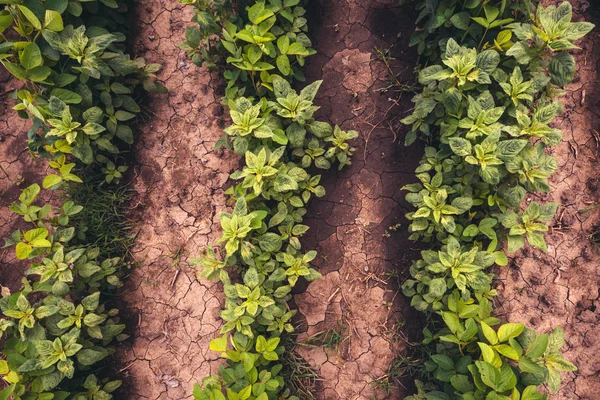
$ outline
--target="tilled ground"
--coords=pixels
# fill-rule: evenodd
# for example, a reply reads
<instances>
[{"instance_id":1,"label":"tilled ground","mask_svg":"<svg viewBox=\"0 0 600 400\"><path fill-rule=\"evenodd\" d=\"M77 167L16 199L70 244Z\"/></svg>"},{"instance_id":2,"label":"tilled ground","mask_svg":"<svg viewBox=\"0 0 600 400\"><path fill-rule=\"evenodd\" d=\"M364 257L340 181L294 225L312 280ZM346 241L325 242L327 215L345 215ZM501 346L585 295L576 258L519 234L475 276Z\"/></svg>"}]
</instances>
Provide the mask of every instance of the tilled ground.
<instances>
[{"instance_id":1,"label":"tilled ground","mask_svg":"<svg viewBox=\"0 0 600 400\"><path fill-rule=\"evenodd\" d=\"M600 81L598 72L600 65L600 8L585 1L572 1L576 17L595 23L597 27L580 45L583 49L576 53L577 69L575 82L568 86L566 95L563 99L565 113L556 121L556 126L564 131L563 141L553 153L558 157L559 170L551 179L551 192L544 196L531 196L531 200L558 202L559 206L552 228L547 237L549 252L545 254L527 249L519 253L511 262L509 267L499 270L502 311L510 322L523 322L538 330L548 331L557 326L564 326L566 338L566 357L580 368L577 373L563 376L565 384L555 399L600 399L600 314L598 310L600 295L600 252L598 248L600 225L600 181L598 173L600 169Z\"/></svg>"},{"instance_id":2,"label":"tilled ground","mask_svg":"<svg viewBox=\"0 0 600 400\"><path fill-rule=\"evenodd\" d=\"M128 387L131 399L180 399L191 398L193 384L216 370L212 362L219 354L209 351L209 343L216 335L220 326L219 311L221 307L222 287L209 282L197 282L193 269L186 266L190 258L217 238L218 212L226 209L223 191L229 174L238 162L231 154L213 150L214 144L222 136L223 108L219 103L220 95L215 92L218 85L207 71L190 63L177 45L184 39L184 30L191 17L191 10L171 0L140 3L136 10L134 24L138 28L134 42L134 54L164 65L159 77L169 89L169 95L154 97L148 107L150 115L138 128L140 135L136 148L137 167L133 187L137 193L132 205L137 207L133 219L139 221L139 232L133 253L140 265L130 276L123 294L123 307L128 312L133 340L119 355L123 369L129 377Z\"/></svg>"},{"instance_id":3,"label":"tilled ground","mask_svg":"<svg viewBox=\"0 0 600 400\"><path fill-rule=\"evenodd\" d=\"M416 58L408 49L408 40L413 29L413 15L410 7L399 7L395 0L342 0L318 2L310 18L317 53L308 62L308 78L324 80L316 102L322 106L320 115L345 129L355 129L361 134L354 144L357 149L350 167L339 173L326 173L325 181L327 196L314 202L308 211L310 230L307 242L315 247L321 256L318 263L324 278L310 284L305 292L296 296L298 308L306 320L307 331L298 338L301 343L332 328L344 334L341 343L330 348L299 347L299 352L320 374L315 395L318 399L340 399L401 398L403 393L398 386L389 393L377 389L377 381L385 383L389 365L399 353L406 352L406 332L401 326L409 321L418 322L404 297L397 293L398 285L395 276L400 270L405 270L415 256L414 245L407 240L407 228L403 216L408 210L400 187L414 181L414 170L420 157L420 148L404 148L402 136L403 129L399 121L411 107L410 94L406 93L398 100L398 92L382 90L390 86L390 72L379 56L379 51L390 52L388 62L400 81L411 81Z\"/></svg>"}]
</instances>

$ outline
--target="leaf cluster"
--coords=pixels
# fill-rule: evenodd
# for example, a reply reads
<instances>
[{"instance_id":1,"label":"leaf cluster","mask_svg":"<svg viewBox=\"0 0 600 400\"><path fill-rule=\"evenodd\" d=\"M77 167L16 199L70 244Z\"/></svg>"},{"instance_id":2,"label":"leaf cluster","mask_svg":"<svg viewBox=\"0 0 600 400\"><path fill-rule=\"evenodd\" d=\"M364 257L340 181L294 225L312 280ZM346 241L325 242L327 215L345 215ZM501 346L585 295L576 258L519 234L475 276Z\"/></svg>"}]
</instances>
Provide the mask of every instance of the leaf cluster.
<instances>
[{"instance_id":1,"label":"leaf cluster","mask_svg":"<svg viewBox=\"0 0 600 400\"><path fill-rule=\"evenodd\" d=\"M18 104L14 107L23 118L32 118L35 123L29 134L29 146L31 150L52 160L51 167L57 171L44 181L44 188L56 188L63 182L81 182L72 171L76 164L66 162L65 158L73 158L83 166L97 164L104 165L107 183L118 181L126 166L115 167L120 152L129 148L134 140L131 124L141 111L136 94L139 88L159 93L165 89L152 78L159 68L158 64L147 64L143 58L133 59L124 51L125 34L113 29L116 21L110 17L117 15L126 6L113 0L95 1L70 1L64 0L48 2L35 0L22 4L8 4L0 13L0 63L16 78L25 82L25 88L16 93ZM82 23L82 19L88 17L95 25L87 26Z\"/></svg>"},{"instance_id":2,"label":"leaf cluster","mask_svg":"<svg viewBox=\"0 0 600 400\"><path fill-rule=\"evenodd\" d=\"M317 256L315 251L303 252L300 239L309 229L303 222L307 204L313 196L321 197L325 194L320 175L312 172L331 168L336 162L340 169L349 164L354 150L348 142L359 135L354 131L344 131L339 127L315 119L314 114L319 108L312 103L322 82L313 82L298 92L292 88L291 82L304 80L300 69L306 57L315 53L306 34L305 10L298 0L271 0L235 3L194 2L197 26L189 27L187 41L184 46L198 63L211 63L215 55L227 54L224 75L228 83L224 104L228 106L232 123L224 129L225 136L221 142L229 145L244 159L241 168L230 175L235 184L226 191L234 205L231 213L223 212L220 216L222 235L215 245L208 248L196 264L203 268L200 277L222 281L226 298L221 315L224 322L220 337L211 342L211 349L221 352L227 363L217 374L204 379L194 392L196 399L271 399L294 398L280 375L281 365L277 362L285 348L278 345L282 335L295 331L291 321L296 311L290 308L291 292L300 280L311 281L322 275L311 265Z\"/></svg>"},{"instance_id":3,"label":"leaf cluster","mask_svg":"<svg viewBox=\"0 0 600 400\"><path fill-rule=\"evenodd\" d=\"M24 83L24 88L16 93L16 109L22 117L33 119L33 127L28 133L30 153L46 158L53 171L43 179L42 189L60 190L62 200L44 204L41 185L33 184L25 189L9 209L23 218L23 227L4 240L7 246L15 246L17 259L31 261L21 289L12 294L3 288L0 304L0 338L3 344L0 377L6 384L0 392L0 399L28 400L95 399L110 399L122 383L98 377L100 362L114 352L113 344L127 338L117 309L111 307L107 294L120 287L126 262L115 254L114 245L94 244L86 236L85 216L91 213L67 194L83 182L98 191L105 183L118 183L126 168L120 156L134 141L132 124L140 111L138 90L160 91L164 88L153 79L159 65L148 64L142 59L131 59L124 47L128 22L125 15L127 3L114 0L28 0L24 2L9 0L0 13L0 62L11 74ZM99 185L93 174L101 170L105 175ZM107 213L116 216L119 212L112 210Z\"/></svg>"},{"instance_id":4,"label":"leaf cluster","mask_svg":"<svg viewBox=\"0 0 600 400\"><path fill-rule=\"evenodd\" d=\"M23 288L18 292L6 294L0 301L0 311L3 317L0 321L0 337L5 339L2 352L6 360L2 363L5 367L0 374L9 384L0 395L17 399L42 399L67 398L75 392L62 390L66 385L76 391L81 389L71 383L78 371L84 371L114 352L109 344L128 338L123 332L125 325L120 322L117 309L108 308L101 298L103 292L122 286L120 278L123 259L116 257L109 258L103 255L100 248L77 241L76 216L84 209L69 199L60 206L37 206L37 198L41 191L39 185L33 184L22 191L19 200L11 204L11 210L21 215L30 228L15 231L11 237L6 239L6 246L16 245L17 258L36 260L26 272L27 277L23 279ZM93 375L87 375L84 388L105 392L107 396L119 386L116 382L104 384L104 389L91 384L97 378Z\"/></svg>"},{"instance_id":5,"label":"leaf cluster","mask_svg":"<svg viewBox=\"0 0 600 400\"><path fill-rule=\"evenodd\" d=\"M411 114L402 121L411 127L405 141L410 144L420 137L430 142L415 172L419 182L405 186L407 200L416 210L409 213L411 238L430 242L433 249L424 251L410 269L411 277L401 287L417 310L440 315L446 326L440 330L426 330L426 342L432 346L432 355L426 366L432 378L430 382L418 383L418 393L408 399L544 399L537 386L544 384L554 393L560 386L560 372L577 370L560 353L565 338L560 327L549 335L536 333L520 324L505 324L494 330L501 322L492 315L490 301L498 294L492 287L493 275L489 269L495 264L503 266L509 263L502 246L511 254L527 244L547 252L544 234L557 209L557 203L540 204L525 201L526 194L551 190L547 179L558 169L557 160L547 150L561 142L563 134L551 122L563 111L557 98L564 93L561 87L572 81L575 71L575 60L567 51L578 47L573 43L592 30L593 25L586 22L573 22L570 3L536 8L527 0L514 2L484 2L473 0L459 3L451 0L420 2L422 28L415 33L413 42L423 56L434 62L419 71L418 79L423 89L413 99L415 106Z\"/></svg>"}]
</instances>

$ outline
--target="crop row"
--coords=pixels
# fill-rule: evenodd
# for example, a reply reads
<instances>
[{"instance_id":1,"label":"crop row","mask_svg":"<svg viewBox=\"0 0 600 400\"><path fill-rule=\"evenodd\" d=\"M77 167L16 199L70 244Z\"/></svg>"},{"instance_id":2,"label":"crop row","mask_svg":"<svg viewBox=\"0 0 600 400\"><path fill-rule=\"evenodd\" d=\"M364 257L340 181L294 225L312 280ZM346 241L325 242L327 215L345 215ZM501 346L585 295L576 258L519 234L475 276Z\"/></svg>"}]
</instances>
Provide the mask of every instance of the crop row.
<instances>
[{"instance_id":1,"label":"crop row","mask_svg":"<svg viewBox=\"0 0 600 400\"><path fill-rule=\"evenodd\" d=\"M128 2L112 0L30 0L2 2L6 5L0 13L0 63L23 84L16 94L17 104L14 108L20 116L32 119L32 127L28 134L28 146L32 155L48 161L37 164L41 172L49 171L41 185L34 183L25 189L9 209L22 217L21 228L6 239L6 246L14 246L18 260L31 260L20 290L11 294L4 287L1 305L0 333L3 343L0 376L3 382L0 398L18 400L109 399L122 382L97 377L99 362L114 352L113 344L127 338L116 308L112 308L107 298L122 284L120 279L128 265L123 246L113 244L115 238L110 236L122 223L117 212L108 212L101 217L114 227L96 225L99 210L94 205L107 205L111 195L121 193L117 186L126 169L123 156L134 142L132 124L141 110L138 101L141 89L160 92L164 89L152 79L159 65L148 64L141 58L132 60L125 50ZM74 198L91 206L75 204ZM59 192L59 196L50 196L49 191Z\"/></svg>"},{"instance_id":2,"label":"crop row","mask_svg":"<svg viewBox=\"0 0 600 400\"><path fill-rule=\"evenodd\" d=\"M322 197L326 191L319 183L322 176L311 174L316 169L328 169L335 163L341 168L348 164L353 150L347 142L358 135L353 131L347 132L315 119L314 114L319 108L312 104L321 82L316 80L297 93L290 84L305 80L301 70L307 57L315 53L307 34L304 1L296 0L242 1L238 3L212 2L208 6L203 2L179 0L194 6L194 26L188 27L183 48L187 50L195 63L216 66L218 62L225 62L226 94L222 102L229 108L231 122L217 146L226 145L243 158L242 167L229 176L236 183L227 190L234 211L220 214L222 236L197 262L203 269L200 277L222 281L226 298L221 314L224 324L219 337L210 343L211 350L219 352L226 361L216 374L205 378L194 390L195 399L258 400L296 398L283 380L281 360L286 350L281 341L282 336L293 331L292 321L295 311L290 308L291 292L300 278L311 281L321 276L310 264L318 254L314 251L302 252L300 238L309 229L303 222L307 204L313 196Z\"/></svg>"},{"instance_id":3,"label":"crop row","mask_svg":"<svg viewBox=\"0 0 600 400\"><path fill-rule=\"evenodd\" d=\"M419 2L418 28L410 42L417 47L424 66L417 77L423 89L413 98L414 110L402 121L411 127L406 139L409 145L421 136L428 144L416 172L418 183L405 186L407 200L416 210L409 213L411 238L429 243L430 250L425 250L410 268L410 277L401 288L413 306L428 315L433 323L424 331L430 357L425 363L427 382L417 382L418 393L407 399L448 400L453 399L530 400L547 398L540 386L544 384L552 394L561 384L560 371L575 371L576 367L562 357L564 334L560 327L549 334L539 334L519 323L503 323L493 315L493 300L497 293L493 286L493 265L505 266L509 263L505 252L512 253L527 244L537 249L547 251L544 234L557 209L557 203L539 204L529 199L528 194L550 191L548 178L559 167L550 149L561 142L562 132L551 123L563 111L559 98L575 73L575 61L568 51L578 47L573 44L594 27L588 22L572 22L572 8L568 2L545 8L528 0L513 1L443 0L439 2Z\"/></svg>"}]
</instances>

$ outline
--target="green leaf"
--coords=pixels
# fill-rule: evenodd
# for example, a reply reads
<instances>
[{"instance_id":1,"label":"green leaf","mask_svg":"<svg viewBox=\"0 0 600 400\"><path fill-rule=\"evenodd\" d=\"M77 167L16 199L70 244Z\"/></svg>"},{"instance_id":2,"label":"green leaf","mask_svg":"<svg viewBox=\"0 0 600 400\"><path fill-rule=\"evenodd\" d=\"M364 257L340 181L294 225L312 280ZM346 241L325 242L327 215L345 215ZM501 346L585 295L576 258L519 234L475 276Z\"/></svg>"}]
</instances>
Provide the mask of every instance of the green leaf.
<instances>
[{"instance_id":1,"label":"green leaf","mask_svg":"<svg viewBox=\"0 0 600 400\"><path fill-rule=\"evenodd\" d=\"M539 232L527 232L527 239L530 245L542 251L546 252L548 251L546 242L543 234Z\"/></svg>"},{"instance_id":2,"label":"green leaf","mask_svg":"<svg viewBox=\"0 0 600 400\"><path fill-rule=\"evenodd\" d=\"M49 174L51 175L46 176L43 181L43 188L47 189L55 186L62 182L62 177L58 175L53 174Z\"/></svg>"},{"instance_id":3,"label":"green leaf","mask_svg":"<svg viewBox=\"0 0 600 400\"><path fill-rule=\"evenodd\" d=\"M51 10L46 10L44 22L44 28L54 32L61 32L64 28L63 20L61 15L59 12Z\"/></svg>"},{"instance_id":4,"label":"green leaf","mask_svg":"<svg viewBox=\"0 0 600 400\"><path fill-rule=\"evenodd\" d=\"M498 16L500 12L498 8L493 6L489 4L488 4L484 6L484 11L487 21L491 23L491 22L495 21Z\"/></svg>"},{"instance_id":5,"label":"green leaf","mask_svg":"<svg viewBox=\"0 0 600 400\"><path fill-rule=\"evenodd\" d=\"M477 67L481 70L490 74L494 72L500 62L500 55L494 50L485 50L477 55L476 62Z\"/></svg>"},{"instance_id":6,"label":"green leaf","mask_svg":"<svg viewBox=\"0 0 600 400\"><path fill-rule=\"evenodd\" d=\"M263 337L265 336L259 335L261 336L258 336L255 347L257 352L261 353L265 351L266 351L267 344L267 340Z\"/></svg>"},{"instance_id":7,"label":"green leaf","mask_svg":"<svg viewBox=\"0 0 600 400\"><path fill-rule=\"evenodd\" d=\"M56 97L64 102L64 103L69 104L77 104L81 103L82 99L82 97L78 94L69 90L64 89L60 88L57 88L52 90L51 95Z\"/></svg>"},{"instance_id":8,"label":"green leaf","mask_svg":"<svg viewBox=\"0 0 600 400\"><path fill-rule=\"evenodd\" d=\"M501 326L498 330L498 339L501 343L507 341L512 338L515 338L520 335L523 331L525 325L518 323L506 323Z\"/></svg>"},{"instance_id":9,"label":"green leaf","mask_svg":"<svg viewBox=\"0 0 600 400\"><path fill-rule=\"evenodd\" d=\"M35 228L25 232L24 236L27 241L31 243L35 248L36 244L36 243L40 243L42 241L46 241L43 243L48 244L48 246L44 246L49 248L49 243L46 239L48 235L48 230L44 228Z\"/></svg>"},{"instance_id":10,"label":"green leaf","mask_svg":"<svg viewBox=\"0 0 600 400\"><path fill-rule=\"evenodd\" d=\"M594 24L587 22L576 22L572 23L569 23L569 25L566 29L565 34L562 36L566 39L570 41L574 41L580 39L588 33L594 28Z\"/></svg>"},{"instance_id":11,"label":"green leaf","mask_svg":"<svg viewBox=\"0 0 600 400\"><path fill-rule=\"evenodd\" d=\"M107 350L84 349L77 352L77 361L84 366L88 366L92 365L108 356L111 353Z\"/></svg>"},{"instance_id":12,"label":"green leaf","mask_svg":"<svg viewBox=\"0 0 600 400\"><path fill-rule=\"evenodd\" d=\"M497 387L500 380L500 372L492 365L484 361L476 361L475 363L481 377L481 379L485 385L491 388L496 390Z\"/></svg>"},{"instance_id":13,"label":"green leaf","mask_svg":"<svg viewBox=\"0 0 600 400\"><path fill-rule=\"evenodd\" d=\"M451 148L454 153L460 156L464 156L471 155L472 151L472 147L471 142L466 139L458 137L453 137L449 139L449 144Z\"/></svg>"},{"instance_id":14,"label":"green leaf","mask_svg":"<svg viewBox=\"0 0 600 400\"><path fill-rule=\"evenodd\" d=\"M484 322L480 322L480 323L482 330L482 331L485 337L491 345L493 345L497 344L499 340L497 335L495 331L489 326Z\"/></svg>"},{"instance_id":15,"label":"green leaf","mask_svg":"<svg viewBox=\"0 0 600 400\"><path fill-rule=\"evenodd\" d=\"M29 22L35 29L39 30L43 29L40 21L30 9L22 5L18 5L19 10L20 10Z\"/></svg>"},{"instance_id":16,"label":"green leaf","mask_svg":"<svg viewBox=\"0 0 600 400\"><path fill-rule=\"evenodd\" d=\"M496 152L499 156L504 157L513 157L518 155L523 148L527 145L528 141L523 139L514 139L510 140L503 140L498 143Z\"/></svg>"},{"instance_id":17,"label":"green leaf","mask_svg":"<svg viewBox=\"0 0 600 400\"><path fill-rule=\"evenodd\" d=\"M564 345L564 332L563 328L559 326L553 330L549 336L548 352L553 353L558 353Z\"/></svg>"},{"instance_id":18,"label":"green leaf","mask_svg":"<svg viewBox=\"0 0 600 400\"><path fill-rule=\"evenodd\" d=\"M451 358L443 354L435 354L431 356L431 358L442 370L447 371L453 371L454 369L454 363Z\"/></svg>"},{"instance_id":19,"label":"green leaf","mask_svg":"<svg viewBox=\"0 0 600 400\"><path fill-rule=\"evenodd\" d=\"M245 273L244 278L244 284L249 287L253 288L259 285L260 281L259 280L259 276L257 271L256 268L249 268L247 272Z\"/></svg>"},{"instance_id":20,"label":"green leaf","mask_svg":"<svg viewBox=\"0 0 600 400\"><path fill-rule=\"evenodd\" d=\"M566 52L560 52L562 53L555 54L551 60L548 69L552 82L558 86L565 86L573 80L575 72L575 62L574 57L570 54Z\"/></svg>"},{"instance_id":21,"label":"green leaf","mask_svg":"<svg viewBox=\"0 0 600 400\"><path fill-rule=\"evenodd\" d=\"M292 69L287 55L283 54L277 57L276 62L277 67L281 73L285 76L287 76L291 74L292 73Z\"/></svg>"},{"instance_id":22,"label":"green leaf","mask_svg":"<svg viewBox=\"0 0 600 400\"><path fill-rule=\"evenodd\" d=\"M36 67L43 65L43 60L40 48L34 43L28 43L19 53L19 58L21 65L27 70Z\"/></svg>"},{"instance_id":23,"label":"green leaf","mask_svg":"<svg viewBox=\"0 0 600 400\"><path fill-rule=\"evenodd\" d=\"M527 356L533 359L540 357L546 352L548 346L549 340L549 336L546 334L542 334L537 336L531 345L527 347L526 352Z\"/></svg>"},{"instance_id":24,"label":"green leaf","mask_svg":"<svg viewBox=\"0 0 600 400\"><path fill-rule=\"evenodd\" d=\"M295 42L290 45L286 54L291 55L308 56L309 54L308 50L301 44L297 42Z\"/></svg>"},{"instance_id":25,"label":"green leaf","mask_svg":"<svg viewBox=\"0 0 600 400\"><path fill-rule=\"evenodd\" d=\"M2 62L3 66L13 75L17 78L21 80L25 80L26 78L25 70L21 67L18 65L14 63L3 61Z\"/></svg>"},{"instance_id":26,"label":"green leaf","mask_svg":"<svg viewBox=\"0 0 600 400\"><path fill-rule=\"evenodd\" d=\"M444 321L448 327L452 332L457 332L462 328L462 324L460 322L459 318L454 313L450 312L442 312L442 317Z\"/></svg>"},{"instance_id":27,"label":"green leaf","mask_svg":"<svg viewBox=\"0 0 600 400\"><path fill-rule=\"evenodd\" d=\"M517 378L511 367L508 363L504 363L500 369L500 379L498 383L497 390L500 392L505 392L511 390L516 386L517 382Z\"/></svg>"},{"instance_id":28,"label":"green leaf","mask_svg":"<svg viewBox=\"0 0 600 400\"><path fill-rule=\"evenodd\" d=\"M26 205L29 205L33 203L39 194L41 190L39 185L37 184L32 184L22 191L21 195L19 196L19 200Z\"/></svg>"},{"instance_id":29,"label":"green leaf","mask_svg":"<svg viewBox=\"0 0 600 400\"><path fill-rule=\"evenodd\" d=\"M577 367L573 364L570 362L566 360L561 356L552 356L546 360L547 365L552 367L557 370L562 371L566 371L570 372L577 371Z\"/></svg>"},{"instance_id":30,"label":"green leaf","mask_svg":"<svg viewBox=\"0 0 600 400\"><path fill-rule=\"evenodd\" d=\"M85 164L90 165L94 162L94 156L93 151L90 145L86 144L80 144L72 148L72 154L81 161Z\"/></svg>"},{"instance_id":31,"label":"green leaf","mask_svg":"<svg viewBox=\"0 0 600 400\"><path fill-rule=\"evenodd\" d=\"M444 69L444 67L440 65L433 65L423 69L419 72L418 79L419 83L423 85L427 85L433 81L437 80L438 73Z\"/></svg>"},{"instance_id":32,"label":"green leaf","mask_svg":"<svg viewBox=\"0 0 600 400\"><path fill-rule=\"evenodd\" d=\"M500 266L504 266L508 265L508 259L506 255L503 251L497 251L493 253L495 257L495 263Z\"/></svg>"},{"instance_id":33,"label":"green leaf","mask_svg":"<svg viewBox=\"0 0 600 400\"><path fill-rule=\"evenodd\" d=\"M117 137L123 141L128 144L133 144L134 142L134 137L132 129L128 126L123 124L119 124L115 133Z\"/></svg>"},{"instance_id":34,"label":"green leaf","mask_svg":"<svg viewBox=\"0 0 600 400\"><path fill-rule=\"evenodd\" d=\"M0 33L2 33L13 24L13 16L10 14L0 14Z\"/></svg>"},{"instance_id":35,"label":"green leaf","mask_svg":"<svg viewBox=\"0 0 600 400\"><path fill-rule=\"evenodd\" d=\"M18 242L16 246L16 255L17 259L22 260L26 259L33 250L32 246L28 244L22 242Z\"/></svg>"},{"instance_id":36,"label":"green leaf","mask_svg":"<svg viewBox=\"0 0 600 400\"><path fill-rule=\"evenodd\" d=\"M455 27L461 30L467 30L469 26L470 22L470 15L468 12L464 11L453 15L450 19L450 20Z\"/></svg>"},{"instance_id":37,"label":"green leaf","mask_svg":"<svg viewBox=\"0 0 600 400\"><path fill-rule=\"evenodd\" d=\"M523 391L521 395L521 399L519 400L544 400L545 396L538 392L536 386L530 385L532 386L527 386Z\"/></svg>"},{"instance_id":38,"label":"green leaf","mask_svg":"<svg viewBox=\"0 0 600 400\"><path fill-rule=\"evenodd\" d=\"M474 21L485 28L489 28L489 24L488 20L482 17L472 17L473 22Z\"/></svg>"},{"instance_id":39,"label":"green leaf","mask_svg":"<svg viewBox=\"0 0 600 400\"><path fill-rule=\"evenodd\" d=\"M30 80L34 82L44 82L48 77L52 71L49 67L45 66L38 66L26 71L25 78ZM28 107L28 110L33 113L36 117L40 118L39 112L35 112L34 109Z\"/></svg>"},{"instance_id":40,"label":"green leaf","mask_svg":"<svg viewBox=\"0 0 600 400\"><path fill-rule=\"evenodd\" d=\"M509 345L502 344L500 345L496 345L494 348L497 352L511 359L515 360L519 360L519 356L518 352Z\"/></svg>"},{"instance_id":41,"label":"green leaf","mask_svg":"<svg viewBox=\"0 0 600 400\"><path fill-rule=\"evenodd\" d=\"M252 23L256 25L260 23L274 15L272 11L265 9L265 3L258 2L248 9L248 18Z\"/></svg>"},{"instance_id":42,"label":"green leaf","mask_svg":"<svg viewBox=\"0 0 600 400\"><path fill-rule=\"evenodd\" d=\"M548 376L546 381L548 385L548 387L551 393L556 393L559 389L560 388L562 379L559 371L549 367L548 370Z\"/></svg>"},{"instance_id":43,"label":"green leaf","mask_svg":"<svg viewBox=\"0 0 600 400\"><path fill-rule=\"evenodd\" d=\"M95 293L85 297L82 301L82 305L89 311L95 311L99 304L100 292Z\"/></svg>"},{"instance_id":44,"label":"green leaf","mask_svg":"<svg viewBox=\"0 0 600 400\"><path fill-rule=\"evenodd\" d=\"M534 374L544 375L546 373L546 369L533 361L528 357L524 356L521 356L519 360L519 368L524 372L526 372Z\"/></svg>"},{"instance_id":45,"label":"green leaf","mask_svg":"<svg viewBox=\"0 0 600 400\"><path fill-rule=\"evenodd\" d=\"M484 361L493 365L494 365L497 359L497 357L496 353L492 347L482 342L477 343L480 348Z\"/></svg>"},{"instance_id":46,"label":"green leaf","mask_svg":"<svg viewBox=\"0 0 600 400\"><path fill-rule=\"evenodd\" d=\"M282 245L282 240L280 235L270 232L268 232L261 236L259 243L262 250L268 252L278 252Z\"/></svg>"}]
</instances>

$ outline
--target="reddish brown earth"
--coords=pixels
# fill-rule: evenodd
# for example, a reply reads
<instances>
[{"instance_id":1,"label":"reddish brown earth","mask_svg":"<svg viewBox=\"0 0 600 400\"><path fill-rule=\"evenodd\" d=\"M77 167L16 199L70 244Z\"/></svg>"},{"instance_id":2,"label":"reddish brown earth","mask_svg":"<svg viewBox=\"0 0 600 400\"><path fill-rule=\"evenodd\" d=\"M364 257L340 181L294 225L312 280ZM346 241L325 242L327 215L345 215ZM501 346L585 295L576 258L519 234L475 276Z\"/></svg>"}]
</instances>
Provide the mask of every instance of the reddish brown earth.
<instances>
[{"instance_id":1,"label":"reddish brown earth","mask_svg":"<svg viewBox=\"0 0 600 400\"><path fill-rule=\"evenodd\" d=\"M563 142L553 151L559 162L559 169L551 179L551 192L544 196L531 196L531 200L553 201L558 202L559 206L552 230L547 236L549 252L545 254L527 249L519 253L505 269L500 270L500 301L504 317L513 322L523 322L538 330L548 331L557 326L564 326L566 338L566 357L579 367L579 371L564 376L564 386L554 399L579 399L594 400L600 398L600 324L600 254L597 233L600 229L600 103L600 77L598 73L600 65L600 8L585 1L572 1L577 20L591 21L598 27L579 44L583 50L576 52L577 70L575 82L567 87L567 93L563 100L565 113L556 121L556 126L564 131Z\"/></svg>"},{"instance_id":2,"label":"reddish brown earth","mask_svg":"<svg viewBox=\"0 0 600 400\"><path fill-rule=\"evenodd\" d=\"M318 333L341 324L346 327L345 338L337 349L299 347L299 352L320 374L315 397L319 399L346 399L401 398L404 393L398 386L390 394L377 390L372 381L384 378L391 362L398 354L407 352L406 343L399 339L407 336L401 325L419 320L398 290L398 282L392 276L406 269L416 254L407 238L407 226L403 217L408 210L400 187L415 180L413 172L420 156L420 147L406 148L402 143L403 128L399 121L411 107L410 94L406 93L398 100L398 93L381 91L390 85L390 74L384 62L378 60L377 49L391 49L391 66L400 81L412 81L415 56L408 48L408 40L413 29L411 7L399 7L396 0L320 1L310 18L317 53L307 62L309 79L324 79L317 100L324 118L347 129L356 129L360 134L354 144L357 149L351 166L339 173L325 173L327 196L314 202L308 210L310 230L306 242L316 248L321 256L318 263L324 278L310 284L305 292L296 296L296 302L306 321L307 332L299 336L299 342Z\"/></svg>"},{"instance_id":3,"label":"reddish brown earth","mask_svg":"<svg viewBox=\"0 0 600 400\"><path fill-rule=\"evenodd\" d=\"M218 237L218 213L226 209L224 191L228 175L238 162L231 154L212 150L222 133L223 109L219 102L221 96L215 92L218 84L208 72L193 65L176 45L184 39L184 28L192 16L191 9L170 0L163 0L140 4L135 13L136 39L134 43L134 54L164 65L159 77L169 90L169 95L155 97L148 106L149 118L138 127L140 136L136 146L136 169L132 184L137 194L132 205L137 207L134 218L139 221L139 232L133 253L140 265L129 277L123 295L124 308L130 315L132 340L118 355L123 373L128 377L129 399L191 399L192 385L215 370L218 354L209 351L209 342L216 336L221 324L218 312L222 305L222 287L213 283L196 281L194 269L187 266L190 259Z\"/></svg>"}]
</instances>

